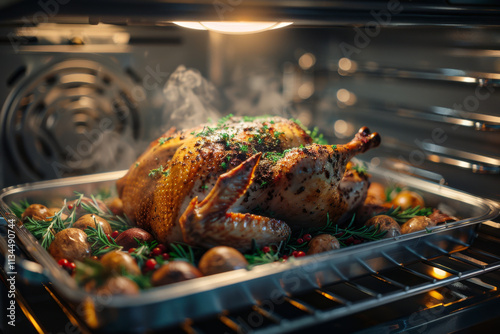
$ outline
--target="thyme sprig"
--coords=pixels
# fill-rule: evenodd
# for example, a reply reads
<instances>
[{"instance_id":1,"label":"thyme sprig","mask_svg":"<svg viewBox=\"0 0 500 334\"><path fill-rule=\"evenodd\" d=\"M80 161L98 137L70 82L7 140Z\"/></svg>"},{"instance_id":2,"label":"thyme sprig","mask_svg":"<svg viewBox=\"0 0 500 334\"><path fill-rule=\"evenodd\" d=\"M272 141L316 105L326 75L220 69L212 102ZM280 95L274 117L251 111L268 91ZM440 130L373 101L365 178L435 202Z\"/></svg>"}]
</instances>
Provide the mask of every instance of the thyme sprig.
<instances>
[{"instance_id":1,"label":"thyme sprig","mask_svg":"<svg viewBox=\"0 0 500 334\"><path fill-rule=\"evenodd\" d=\"M97 223L94 217L94 219L96 224L96 228L91 227L87 227L85 230L87 237L88 242L91 243L92 251L92 255L100 256L111 251L120 250L124 247L118 245L113 238L109 238L104 232L101 225Z\"/></svg>"},{"instance_id":2,"label":"thyme sprig","mask_svg":"<svg viewBox=\"0 0 500 334\"><path fill-rule=\"evenodd\" d=\"M417 216L428 216L432 214L432 208L420 208L420 205L413 208L409 208L405 210L401 210L401 207L398 207L390 209L384 212L377 213L376 215L385 215L390 216L395 219L399 223L404 223L408 220Z\"/></svg>"}]
</instances>

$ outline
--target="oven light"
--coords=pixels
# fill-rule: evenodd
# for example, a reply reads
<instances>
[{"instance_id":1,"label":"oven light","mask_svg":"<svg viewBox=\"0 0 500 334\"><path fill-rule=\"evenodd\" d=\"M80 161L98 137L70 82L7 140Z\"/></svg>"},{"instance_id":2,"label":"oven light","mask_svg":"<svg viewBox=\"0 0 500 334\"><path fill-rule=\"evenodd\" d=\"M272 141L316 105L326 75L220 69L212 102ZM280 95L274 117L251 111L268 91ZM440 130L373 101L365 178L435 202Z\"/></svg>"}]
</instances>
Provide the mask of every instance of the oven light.
<instances>
[{"instance_id":1,"label":"oven light","mask_svg":"<svg viewBox=\"0 0 500 334\"><path fill-rule=\"evenodd\" d=\"M438 279L443 279L449 276L450 274L443 270L435 267L433 267L433 276Z\"/></svg>"},{"instance_id":2,"label":"oven light","mask_svg":"<svg viewBox=\"0 0 500 334\"><path fill-rule=\"evenodd\" d=\"M179 26L192 29L201 30L208 30L228 34L244 34L255 33L270 30L281 28L292 24L294 22L246 22L242 21L238 22L219 22L215 21L197 22L183 21L181 22L177 21L173 23Z\"/></svg>"}]
</instances>

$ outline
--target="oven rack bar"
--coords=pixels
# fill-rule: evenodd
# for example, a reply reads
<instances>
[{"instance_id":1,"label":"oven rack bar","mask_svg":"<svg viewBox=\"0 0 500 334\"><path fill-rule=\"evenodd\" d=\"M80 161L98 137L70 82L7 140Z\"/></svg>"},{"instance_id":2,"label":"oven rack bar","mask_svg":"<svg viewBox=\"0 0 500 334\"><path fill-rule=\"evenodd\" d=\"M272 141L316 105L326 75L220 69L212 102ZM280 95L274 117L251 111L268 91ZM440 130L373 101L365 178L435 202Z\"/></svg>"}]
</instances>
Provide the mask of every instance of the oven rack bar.
<instances>
[{"instance_id":1,"label":"oven rack bar","mask_svg":"<svg viewBox=\"0 0 500 334\"><path fill-rule=\"evenodd\" d=\"M457 83L474 84L483 87L489 86L492 87L500 87L500 73L472 71L452 68L437 68L432 70L396 68L385 66L375 66L368 64L357 62L354 70L346 71L339 69L339 74L342 76L350 76L362 74L380 77L385 77L403 79L410 79L427 80L449 82Z\"/></svg>"},{"instance_id":2,"label":"oven rack bar","mask_svg":"<svg viewBox=\"0 0 500 334\"><path fill-rule=\"evenodd\" d=\"M421 260L408 263L395 263L391 258L387 259L395 264L395 267L381 272L376 272L366 263L361 264L371 272L367 275L321 287L298 295L286 295L280 304L271 309L265 302L258 302L249 309L237 312L227 311L215 318L185 323L183 327L184 332L200 334L211 332L214 328L223 329L228 333L253 333L260 334L288 332L310 327L394 302L403 300L423 293L452 285L465 284L478 291L491 292L500 290L500 282L484 281L477 277L500 270L500 234L491 233L492 227L480 228L477 239L470 245L464 244L464 248L456 252L449 253L443 250L441 256L429 258L417 253ZM460 301L470 297L457 292ZM251 326L259 321L260 326ZM487 233L481 232L489 228Z\"/></svg>"},{"instance_id":3,"label":"oven rack bar","mask_svg":"<svg viewBox=\"0 0 500 334\"><path fill-rule=\"evenodd\" d=\"M364 99L362 104L357 103L355 107L349 107L349 111L364 113L369 112L373 112L394 115L401 117L426 121L438 122L461 127L471 128L478 131L500 131L500 117L491 115L476 113L466 113L468 117L462 117L459 111L449 108L437 106L430 106L425 109L403 106L391 106L386 104L382 104L376 101Z\"/></svg>"},{"instance_id":4,"label":"oven rack bar","mask_svg":"<svg viewBox=\"0 0 500 334\"><path fill-rule=\"evenodd\" d=\"M471 157L473 153L455 150L453 149L438 145L429 144L429 145L424 146L426 160L437 163L468 169L474 173L485 174L500 174L500 164L491 164L490 161L499 160L497 159L479 155L475 155L477 159L472 159ZM400 142L390 137L385 137L384 145L389 148L394 152L410 152L414 147ZM399 165L402 165L401 161L391 158L388 159Z\"/></svg>"}]
</instances>

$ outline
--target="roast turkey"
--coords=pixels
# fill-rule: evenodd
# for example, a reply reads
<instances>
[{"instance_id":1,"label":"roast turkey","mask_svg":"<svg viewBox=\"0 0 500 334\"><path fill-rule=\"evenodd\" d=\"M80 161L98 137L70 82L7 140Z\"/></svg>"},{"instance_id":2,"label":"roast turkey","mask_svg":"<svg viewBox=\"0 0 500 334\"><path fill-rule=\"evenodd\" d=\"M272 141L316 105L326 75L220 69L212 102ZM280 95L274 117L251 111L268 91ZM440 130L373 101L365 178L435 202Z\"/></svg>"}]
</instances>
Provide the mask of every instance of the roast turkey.
<instances>
[{"instance_id":1,"label":"roast turkey","mask_svg":"<svg viewBox=\"0 0 500 334\"><path fill-rule=\"evenodd\" d=\"M292 230L308 227L319 227L327 223L327 215L332 222L341 222L347 214L363 203L369 183L368 175L350 169L346 171L346 166L352 157L380 144L380 136L363 127L347 145L323 145L315 143L306 130L294 121L278 117L227 117L215 124L203 125L194 129L177 131L173 128L153 142L131 167L126 175L117 182L119 195L123 202L125 213L139 226L153 233L160 242L185 242L193 245L207 247L225 245L248 251L254 241L259 247L287 240Z\"/></svg>"}]
</instances>

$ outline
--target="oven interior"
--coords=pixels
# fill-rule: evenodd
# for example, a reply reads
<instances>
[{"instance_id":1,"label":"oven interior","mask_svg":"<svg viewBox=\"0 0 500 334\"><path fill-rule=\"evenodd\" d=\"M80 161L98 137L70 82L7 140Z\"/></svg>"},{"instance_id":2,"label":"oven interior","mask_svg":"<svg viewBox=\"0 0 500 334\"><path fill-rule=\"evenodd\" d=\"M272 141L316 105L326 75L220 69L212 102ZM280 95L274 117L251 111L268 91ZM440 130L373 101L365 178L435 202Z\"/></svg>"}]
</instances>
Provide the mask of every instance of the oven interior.
<instances>
[{"instance_id":1,"label":"oven interior","mask_svg":"<svg viewBox=\"0 0 500 334\"><path fill-rule=\"evenodd\" d=\"M4 7L0 16L0 125L0 188L27 182L126 169L152 140L173 126L187 127L231 113L237 115L271 114L294 118L324 134L330 143L345 143L362 125L382 134L382 146L362 156L368 168L381 168L444 184L499 203L500 145L500 114L498 110L500 78L500 35L498 5L493 1L380 1L322 2L276 1L271 3L251 1L194 1L189 4L172 1L85 2L76 0L40 2L14 1ZM403 269L399 263L391 271L371 273L358 279L288 298L273 311L257 303L243 310L229 310L214 317L185 322L174 329L183 332L292 332L312 328L350 332L439 332L484 327L498 320L492 310L498 305L500 235L496 222L481 225L474 243L463 250L430 258L423 257ZM71 323L86 332L90 330L48 284L40 288L46 295L31 294L38 287L26 284L22 296L40 296L25 303L27 319L48 329L42 304L49 303L59 323ZM193 30L177 25L172 21L244 21L251 17L261 21L294 22L289 26L251 34L223 34L208 30Z\"/></svg>"}]
</instances>

